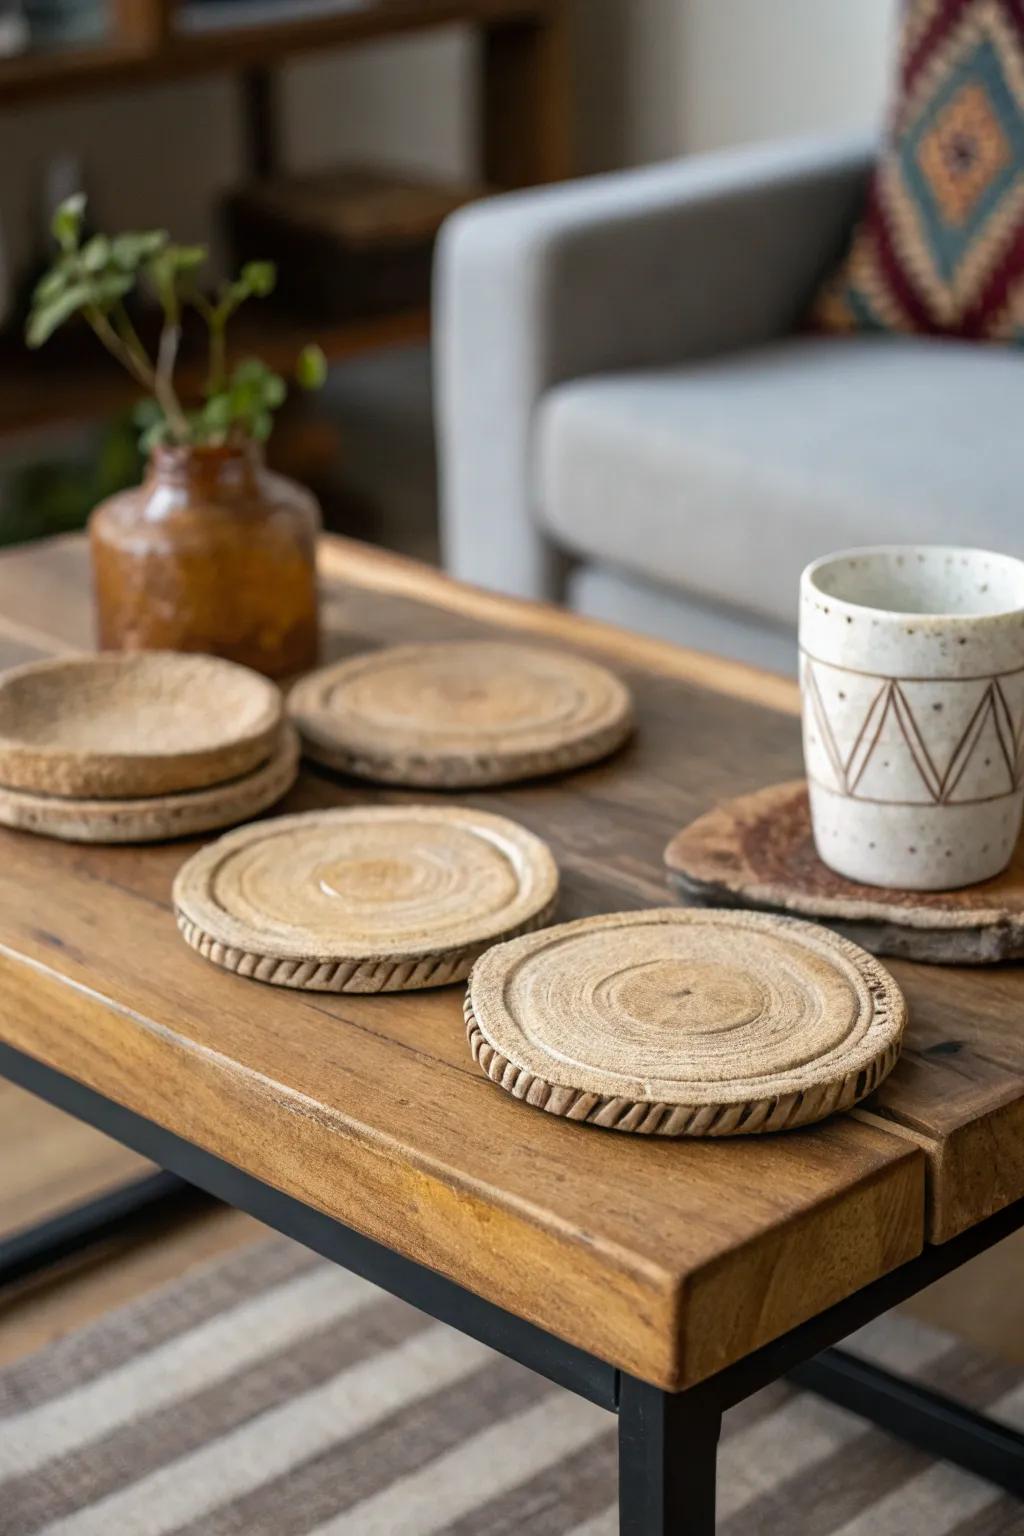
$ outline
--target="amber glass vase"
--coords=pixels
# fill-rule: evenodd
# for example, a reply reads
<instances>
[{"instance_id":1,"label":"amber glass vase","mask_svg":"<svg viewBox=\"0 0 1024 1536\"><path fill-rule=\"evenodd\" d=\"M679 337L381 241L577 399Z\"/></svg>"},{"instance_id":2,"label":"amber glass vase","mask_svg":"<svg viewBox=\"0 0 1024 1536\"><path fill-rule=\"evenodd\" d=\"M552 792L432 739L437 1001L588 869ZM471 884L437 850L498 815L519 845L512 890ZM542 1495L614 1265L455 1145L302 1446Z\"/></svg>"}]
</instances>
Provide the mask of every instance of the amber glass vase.
<instances>
[{"instance_id":1,"label":"amber glass vase","mask_svg":"<svg viewBox=\"0 0 1024 1536\"><path fill-rule=\"evenodd\" d=\"M314 666L319 648L314 554L321 515L315 498L297 483L266 470L259 446L248 442L232 446L159 448L153 453L143 484L104 501L91 515L89 531L101 647L109 649L169 649L206 652L233 659L276 679Z\"/></svg>"}]
</instances>

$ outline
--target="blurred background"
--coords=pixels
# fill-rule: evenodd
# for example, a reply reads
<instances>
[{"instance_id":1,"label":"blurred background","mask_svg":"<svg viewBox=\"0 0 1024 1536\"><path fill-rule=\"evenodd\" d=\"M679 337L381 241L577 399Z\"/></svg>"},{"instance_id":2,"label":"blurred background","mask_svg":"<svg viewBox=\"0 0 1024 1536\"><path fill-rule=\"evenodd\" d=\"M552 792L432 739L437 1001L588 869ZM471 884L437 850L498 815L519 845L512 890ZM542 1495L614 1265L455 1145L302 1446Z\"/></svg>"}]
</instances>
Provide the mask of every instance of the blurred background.
<instances>
[{"instance_id":1,"label":"blurred background","mask_svg":"<svg viewBox=\"0 0 1024 1536\"><path fill-rule=\"evenodd\" d=\"M80 526L96 501L139 478L140 463L128 414L132 391L82 326L68 329L31 357L20 341L28 295L50 256L49 220L55 203L75 189L87 191L92 229L167 228L178 241L211 242L219 265L250 256L275 257L282 275L272 304L248 320L262 356L283 370L306 338L319 339L332 365L326 390L289 408L271 447L272 460L318 492L328 526L426 558L437 558L437 505L430 391L428 290L432 239L446 212L487 189L645 164L677 155L791 135L872 127L881 118L892 61L894 0L574 0L557 37L543 39L509 5L433 0L0 0L0 545Z\"/></svg>"}]
</instances>

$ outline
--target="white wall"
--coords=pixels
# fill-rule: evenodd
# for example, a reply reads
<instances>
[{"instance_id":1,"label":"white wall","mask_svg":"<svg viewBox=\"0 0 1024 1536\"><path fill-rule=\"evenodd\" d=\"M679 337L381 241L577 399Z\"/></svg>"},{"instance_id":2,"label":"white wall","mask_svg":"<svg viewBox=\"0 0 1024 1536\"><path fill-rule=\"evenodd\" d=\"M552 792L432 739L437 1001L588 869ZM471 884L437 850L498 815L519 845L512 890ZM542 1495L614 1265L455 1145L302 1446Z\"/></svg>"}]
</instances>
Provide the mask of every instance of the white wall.
<instances>
[{"instance_id":1,"label":"white wall","mask_svg":"<svg viewBox=\"0 0 1024 1536\"><path fill-rule=\"evenodd\" d=\"M630 165L692 151L800 133L869 127L881 120L892 66L898 0L578 0L576 19L580 81L579 112L581 158L585 170Z\"/></svg>"},{"instance_id":2,"label":"white wall","mask_svg":"<svg viewBox=\"0 0 1024 1536\"><path fill-rule=\"evenodd\" d=\"M883 115L894 55L897 0L725 0L688 0L680 41L681 143L695 150L758 139L825 130L857 129L874 125Z\"/></svg>"}]
</instances>

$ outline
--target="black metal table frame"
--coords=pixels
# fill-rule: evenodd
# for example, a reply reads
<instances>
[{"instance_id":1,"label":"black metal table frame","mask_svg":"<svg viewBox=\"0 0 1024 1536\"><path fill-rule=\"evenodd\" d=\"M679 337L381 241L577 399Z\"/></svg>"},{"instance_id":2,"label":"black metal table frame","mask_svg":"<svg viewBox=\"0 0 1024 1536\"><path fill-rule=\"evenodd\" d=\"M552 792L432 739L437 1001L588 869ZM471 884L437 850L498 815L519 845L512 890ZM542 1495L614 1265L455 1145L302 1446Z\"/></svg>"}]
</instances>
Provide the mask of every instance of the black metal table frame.
<instances>
[{"instance_id":1,"label":"black metal table frame","mask_svg":"<svg viewBox=\"0 0 1024 1536\"><path fill-rule=\"evenodd\" d=\"M618 1416L620 1536L714 1536L717 1448L723 1412L785 1375L934 1455L946 1458L1024 1498L1024 1435L940 1395L835 1349L836 1342L1024 1226L1024 1199L942 1245L927 1247L920 1256L694 1387L674 1394L632 1377L241 1170L38 1061L0 1042L0 1075L151 1159L164 1171L0 1242L0 1283L18 1278L77 1249L92 1236L105 1237L143 1211L186 1199L195 1188L245 1212L323 1256Z\"/></svg>"}]
</instances>

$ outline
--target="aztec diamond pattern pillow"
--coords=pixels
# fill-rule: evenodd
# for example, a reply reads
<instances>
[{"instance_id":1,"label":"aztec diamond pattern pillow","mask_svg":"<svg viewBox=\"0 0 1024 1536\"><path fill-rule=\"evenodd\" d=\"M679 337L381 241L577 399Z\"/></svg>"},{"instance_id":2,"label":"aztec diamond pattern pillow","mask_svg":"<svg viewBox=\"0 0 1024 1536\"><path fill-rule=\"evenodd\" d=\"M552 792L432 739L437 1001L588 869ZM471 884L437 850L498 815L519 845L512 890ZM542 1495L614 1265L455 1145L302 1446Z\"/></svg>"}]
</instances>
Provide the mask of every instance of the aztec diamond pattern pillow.
<instances>
[{"instance_id":1,"label":"aztec diamond pattern pillow","mask_svg":"<svg viewBox=\"0 0 1024 1536\"><path fill-rule=\"evenodd\" d=\"M819 328L836 331L885 331L930 333L1024 344L1024 0L908 0L901 42L901 84L886 143L874 175L868 206L843 264L816 300L813 318Z\"/></svg>"}]
</instances>

